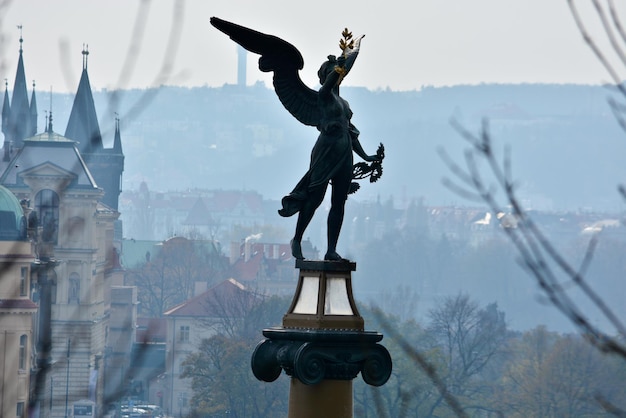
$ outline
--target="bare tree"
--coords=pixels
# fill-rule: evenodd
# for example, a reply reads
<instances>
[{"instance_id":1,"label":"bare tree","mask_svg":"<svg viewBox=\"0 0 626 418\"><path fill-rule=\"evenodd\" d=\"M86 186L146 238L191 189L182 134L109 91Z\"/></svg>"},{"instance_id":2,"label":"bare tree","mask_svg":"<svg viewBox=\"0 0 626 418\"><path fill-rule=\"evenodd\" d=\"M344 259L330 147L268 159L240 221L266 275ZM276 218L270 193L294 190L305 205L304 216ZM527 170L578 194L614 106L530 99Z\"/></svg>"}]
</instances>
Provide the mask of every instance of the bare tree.
<instances>
[{"instance_id":1,"label":"bare tree","mask_svg":"<svg viewBox=\"0 0 626 418\"><path fill-rule=\"evenodd\" d=\"M615 307L610 306L588 279L587 274L600 238L598 234L591 238L580 265L576 267L549 239L525 209L518 194L518 185L512 174L510 147L505 146L501 157L496 151L498 144L494 143L487 120L483 121L482 128L476 135L453 120L452 125L469 145L464 155L464 164L458 164L442 149L441 154L452 175L452 179L444 179L445 185L461 196L484 203L494 215L511 212L515 219L514 224L501 222L500 227L516 248L521 266L534 278L548 301L570 320L584 337L602 352L613 354L626 360L626 327L615 311ZM598 0L591 0L610 46L609 57L598 45L589 33L574 1L568 0L571 12L583 38L610 76L620 97L626 100L626 90L620 74L626 71L626 36L613 1L608 0L605 4ZM626 106L611 98L609 103L619 124L626 130L625 116ZM596 398L606 411L615 415L624 416L626 412L608 403L599 393ZM626 189L620 185L619 191L626 200ZM612 65L616 61L620 63L621 71ZM601 317L603 321L596 321L596 317Z\"/></svg>"},{"instance_id":2,"label":"bare tree","mask_svg":"<svg viewBox=\"0 0 626 418\"><path fill-rule=\"evenodd\" d=\"M488 382L480 378L481 373L493 357L501 351L506 340L507 332L503 312L499 311L496 304L492 304L480 309L476 303L471 301L467 295L461 294L444 299L438 307L430 311L430 331L435 336L437 344L443 351L443 363L439 368L439 372L445 382L448 389L460 399L467 400L463 403L465 409L488 409L487 403L480 401L486 398L486 394L491 392ZM431 416L444 398L440 397L438 401L433 404Z\"/></svg>"},{"instance_id":3,"label":"bare tree","mask_svg":"<svg viewBox=\"0 0 626 418\"><path fill-rule=\"evenodd\" d=\"M175 237L162 243L160 252L146 261L141 267L126 272L126 283L138 286L138 296L142 306L142 315L159 318L167 309L192 297L196 282L213 283L226 273L227 263L212 241L198 240L191 240L181 237Z\"/></svg>"},{"instance_id":4,"label":"bare tree","mask_svg":"<svg viewBox=\"0 0 626 418\"><path fill-rule=\"evenodd\" d=\"M201 321L208 327L216 329L217 333L225 336L229 338L239 338L243 336L245 327L246 320L257 305L263 302L263 297L255 292L249 290L232 278L219 284L207 293L203 301L204 309L207 314Z\"/></svg>"}]
</instances>

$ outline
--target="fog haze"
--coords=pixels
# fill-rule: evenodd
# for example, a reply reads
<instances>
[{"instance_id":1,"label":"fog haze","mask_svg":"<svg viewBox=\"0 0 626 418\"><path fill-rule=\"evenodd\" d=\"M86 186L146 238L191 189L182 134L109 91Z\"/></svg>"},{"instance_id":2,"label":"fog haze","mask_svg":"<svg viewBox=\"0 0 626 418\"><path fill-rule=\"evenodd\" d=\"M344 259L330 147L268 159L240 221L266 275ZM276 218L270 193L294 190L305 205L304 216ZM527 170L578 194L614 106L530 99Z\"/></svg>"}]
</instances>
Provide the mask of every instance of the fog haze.
<instances>
[{"instance_id":1,"label":"fog haze","mask_svg":"<svg viewBox=\"0 0 626 418\"><path fill-rule=\"evenodd\" d=\"M414 291L418 301L416 314L423 317L442 297L462 291L483 303L499 302L513 329L528 329L543 323L556 330L571 330L570 323L545 302L536 285L519 266L516 253L500 231L470 232L451 242L441 238L451 231L398 228L412 206L419 205L424 213L440 207L468 210L467 228L486 212L482 205L465 199L443 186L442 179L451 176L438 151L442 149L460 162L467 145L450 123L453 118L469 130L478 132L482 120L487 120L499 153L505 145L511 146L513 170L525 208L532 211L558 246L570 252L572 260L580 260L587 237L582 232L581 214L590 214L586 221L620 218L623 206L616 188L626 174L620 158L626 151L623 135L606 102L613 92L605 87L577 85L491 85L426 88L418 92L371 91L363 88L344 88L344 96L350 101L363 146L373 151L380 141L386 145L383 177L376 184L363 183L360 191L350 197L339 250L359 262L357 296L363 300L379 299L382 294L392 295L404 285ZM155 92L150 104L129 120L121 120L123 145L126 158L123 187L126 192L137 191L143 182L154 192L183 191L189 189L249 190L258 192L268 201L265 221L279 229L287 243L295 219L278 217L279 199L288 192L306 168L316 132L299 124L286 112L271 89L259 84L243 88L233 85L216 88L165 88ZM622 287L610 262L597 265L598 286L610 295ZM325 210L323 206L306 235L318 249L325 246ZM115 93L121 114L128 114L134 102L147 91L133 90ZM55 126L64 126L71 96L54 95ZM381 208L394 208L382 218L378 233L358 232L364 219L380 215ZM95 91L97 109L110 109L111 92ZM112 118L100 117L105 145L112 140ZM621 227L608 238L608 247L622 243ZM141 239L129 222L125 220L125 237Z\"/></svg>"}]
</instances>

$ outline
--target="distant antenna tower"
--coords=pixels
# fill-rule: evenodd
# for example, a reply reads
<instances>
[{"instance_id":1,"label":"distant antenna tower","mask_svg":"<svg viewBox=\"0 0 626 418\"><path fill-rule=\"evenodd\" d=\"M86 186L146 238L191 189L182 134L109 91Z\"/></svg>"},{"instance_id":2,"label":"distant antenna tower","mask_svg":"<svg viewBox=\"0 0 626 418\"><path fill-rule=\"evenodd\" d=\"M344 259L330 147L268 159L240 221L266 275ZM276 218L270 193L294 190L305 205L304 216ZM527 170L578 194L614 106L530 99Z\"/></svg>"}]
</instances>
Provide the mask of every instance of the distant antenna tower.
<instances>
[{"instance_id":1,"label":"distant antenna tower","mask_svg":"<svg viewBox=\"0 0 626 418\"><path fill-rule=\"evenodd\" d=\"M247 59L247 51L241 46L237 45L238 51L238 67L237 82L238 86L243 87L247 86L246 85Z\"/></svg>"}]
</instances>

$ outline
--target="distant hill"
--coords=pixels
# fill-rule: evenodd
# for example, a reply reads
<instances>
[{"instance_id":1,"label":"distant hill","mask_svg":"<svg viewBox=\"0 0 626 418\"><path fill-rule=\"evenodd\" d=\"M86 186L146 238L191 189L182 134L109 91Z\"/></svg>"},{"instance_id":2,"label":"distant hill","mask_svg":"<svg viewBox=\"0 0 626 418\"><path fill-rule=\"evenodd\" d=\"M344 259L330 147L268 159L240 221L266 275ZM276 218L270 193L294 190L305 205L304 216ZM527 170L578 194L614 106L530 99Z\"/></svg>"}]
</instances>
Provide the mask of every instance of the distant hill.
<instances>
[{"instance_id":1,"label":"distant hill","mask_svg":"<svg viewBox=\"0 0 626 418\"><path fill-rule=\"evenodd\" d=\"M611 90L604 87L576 85L485 85L472 86L427 87L419 91L398 92L345 87L342 92L354 111L353 123L361 130L361 141L368 152L374 152L379 142L385 143L386 155L383 178L374 185L364 184L355 199L393 196L398 204L422 196L427 205L466 203L443 187L440 180L449 174L437 152L442 147L460 161L466 144L449 123L453 117L469 129L476 130L484 117L489 119L494 140L499 144L511 144L513 152L513 173L520 182L520 191L529 206L540 209L579 209L611 210L621 207L615 187L626 178L626 135L618 126L607 103ZM123 147L126 158L123 189L137 189L141 181L146 181L151 190L182 190L190 187L257 190L267 198L276 199L289 192L308 166L309 154L317 135L316 129L300 125L282 106L272 90L258 84L243 89L236 86L190 88L164 87L157 90L95 91L94 96L106 147L113 141L114 111L120 115ZM56 94L52 96L55 132L64 133L73 96ZM47 100L39 95L40 115Z\"/></svg>"}]
</instances>

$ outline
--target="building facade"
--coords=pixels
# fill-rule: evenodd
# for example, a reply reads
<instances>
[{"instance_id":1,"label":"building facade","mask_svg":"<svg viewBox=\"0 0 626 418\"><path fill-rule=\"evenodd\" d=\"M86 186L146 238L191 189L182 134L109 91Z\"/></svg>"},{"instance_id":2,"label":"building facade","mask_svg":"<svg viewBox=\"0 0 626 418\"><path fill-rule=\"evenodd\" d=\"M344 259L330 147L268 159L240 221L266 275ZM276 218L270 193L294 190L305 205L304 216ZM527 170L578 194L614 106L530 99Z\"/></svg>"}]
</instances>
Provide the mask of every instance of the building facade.
<instances>
[{"instance_id":1,"label":"building facade","mask_svg":"<svg viewBox=\"0 0 626 418\"><path fill-rule=\"evenodd\" d=\"M33 349L34 327L38 307L31 299L31 291L30 272L34 259L32 245L26 237L26 221L20 204L15 196L7 189L0 185L0 415L4 417L26 417L30 388L30 374L33 363Z\"/></svg>"},{"instance_id":2,"label":"building facade","mask_svg":"<svg viewBox=\"0 0 626 418\"><path fill-rule=\"evenodd\" d=\"M173 416L186 416L191 410L190 402L192 395L191 379L181 377L183 370L183 363L189 354L197 351L201 341L219 333L227 334L237 327L237 321L242 321L244 316L253 305L258 302L257 295L249 291L239 282L231 278L222 282L202 293L167 311L164 315L167 326L165 371L164 378L153 383L150 399L157 399L154 394L161 393L163 398L158 400L165 411Z\"/></svg>"},{"instance_id":3,"label":"building facade","mask_svg":"<svg viewBox=\"0 0 626 418\"><path fill-rule=\"evenodd\" d=\"M114 351L108 345L118 346L128 339L121 327L132 335L132 325L124 324L125 314L114 315L123 325L116 324L110 339L111 287L123 285L123 273L119 264L119 243L121 239L118 206L124 159L117 119L113 149L103 148L87 70L88 51L83 50L83 70L65 135L54 132L52 112L46 115L45 132L35 135L37 114L34 90L31 102L27 101L22 42L20 37L20 55L12 101L6 88L2 110L2 130L4 138L0 171L0 183L31 210L33 215L28 217L33 231L30 241L40 243L30 256L36 260L53 259L52 268L46 271L27 271L35 289L41 291L43 283L49 283L49 297L38 299L40 312L50 312L38 317L36 335L23 331L32 347L48 325L51 342L48 371L35 395L35 414L41 417L64 417L70 415L73 402L89 400L96 403L98 414L103 412L107 402L104 375L105 357ZM3 276L14 277L16 262L12 268L1 272ZM50 305L48 311L40 304L48 298ZM131 293L129 307L131 318L133 306ZM21 289L21 282L17 279L16 289ZM24 249L33 245L26 240ZM124 369L124 365L116 361L116 366ZM30 362L29 370L37 365ZM12 409L10 416L20 409ZM6 328L3 322L0 331Z\"/></svg>"}]
</instances>

